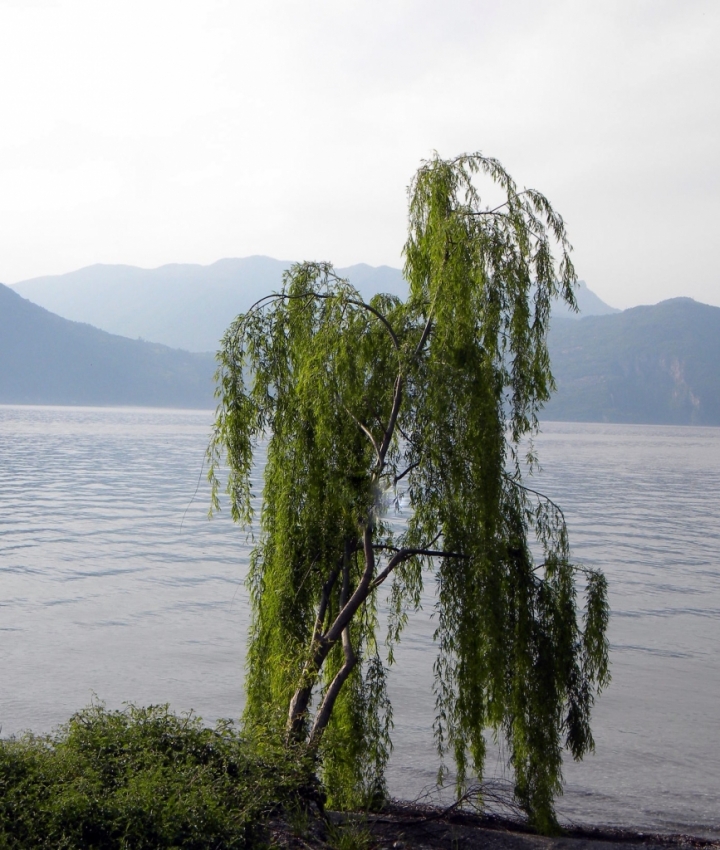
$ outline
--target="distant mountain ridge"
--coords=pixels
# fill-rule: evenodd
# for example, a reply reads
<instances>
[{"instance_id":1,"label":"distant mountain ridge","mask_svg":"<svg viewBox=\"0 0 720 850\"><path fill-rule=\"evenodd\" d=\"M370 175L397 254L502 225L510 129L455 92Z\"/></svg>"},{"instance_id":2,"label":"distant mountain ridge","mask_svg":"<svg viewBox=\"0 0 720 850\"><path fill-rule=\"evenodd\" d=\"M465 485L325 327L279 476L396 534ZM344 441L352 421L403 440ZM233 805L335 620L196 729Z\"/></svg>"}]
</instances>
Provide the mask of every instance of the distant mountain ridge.
<instances>
[{"instance_id":1,"label":"distant mountain ridge","mask_svg":"<svg viewBox=\"0 0 720 850\"><path fill-rule=\"evenodd\" d=\"M556 318L564 318L576 320L588 316L609 315L621 312L618 308L612 307L604 302L592 291L587 286L585 281L579 280L575 294L577 303L579 308L579 313L572 312L563 301L556 301L553 307L553 316Z\"/></svg>"},{"instance_id":2,"label":"distant mountain ridge","mask_svg":"<svg viewBox=\"0 0 720 850\"><path fill-rule=\"evenodd\" d=\"M280 288L283 274L293 263L254 255L246 258L224 259L210 265L172 264L149 270L131 266L95 265L62 275L37 278L16 283L12 288L24 297L68 319L85 322L112 333L143 339L193 351L216 351L223 333L238 313L246 311L256 300ZM348 278L367 300L379 291L405 297L408 289L401 270L387 266L373 267L363 263L336 270L340 275ZM581 315L613 313L614 309L605 304L581 282L577 292ZM563 305L556 305L556 314L575 318Z\"/></svg>"},{"instance_id":3,"label":"distant mountain ridge","mask_svg":"<svg viewBox=\"0 0 720 850\"><path fill-rule=\"evenodd\" d=\"M12 288L24 297L66 318L91 324L113 333L133 338L139 338L193 351L216 351L223 334L237 314L246 310L258 299L280 288L283 274L293 263L266 257L257 256L240 259L223 259L209 266L185 264L172 264L149 270L130 266L94 265L63 275L38 278L15 284ZM355 285L367 297L380 291L404 295L406 285L399 270L382 267L375 268L362 264L337 272L351 275Z\"/></svg>"},{"instance_id":4,"label":"distant mountain ridge","mask_svg":"<svg viewBox=\"0 0 720 850\"><path fill-rule=\"evenodd\" d=\"M674 298L653 306L640 306L612 315L586 317L576 322L560 319L553 320L549 337L551 362L558 389L542 414L544 419L633 423L720 425L720 308L699 303L689 298Z\"/></svg>"},{"instance_id":5,"label":"distant mountain ridge","mask_svg":"<svg viewBox=\"0 0 720 850\"><path fill-rule=\"evenodd\" d=\"M550 358L559 389L541 414L545 420L673 424L720 425L720 309L682 298L619 312L600 301L584 284L578 288L578 301L585 316L554 309L549 336ZM0 403L143 405L213 407L213 357L119 336L56 316L0 284ZM222 261L212 266L168 266L150 271L128 267L91 267L68 275L17 284L16 290L36 289L64 300L65 307L79 312L97 310L119 324L130 323L132 336L150 336L163 330L185 350L198 343L214 348L230 321L260 296L279 288L283 271L291 264L267 258ZM407 288L398 269L360 265L337 271L350 278L366 299L381 290L403 296ZM160 305L156 314L146 313L152 304ZM210 274L214 282L207 286L201 282ZM100 268L105 283L98 286ZM88 292L95 294L85 303Z\"/></svg>"},{"instance_id":6,"label":"distant mountain ridge","mask_svg":"<svg viewBox=\"0 0 720 850\"><path fill-rule=\"evenodd\" d=\"M108 406L145 406L214 408L213 389L214 360L211 355L177 351L161 345L123 338L84 324L66 320L25 299L8 287L0 284L0 403Z\"/></svg>"}]
</instances>

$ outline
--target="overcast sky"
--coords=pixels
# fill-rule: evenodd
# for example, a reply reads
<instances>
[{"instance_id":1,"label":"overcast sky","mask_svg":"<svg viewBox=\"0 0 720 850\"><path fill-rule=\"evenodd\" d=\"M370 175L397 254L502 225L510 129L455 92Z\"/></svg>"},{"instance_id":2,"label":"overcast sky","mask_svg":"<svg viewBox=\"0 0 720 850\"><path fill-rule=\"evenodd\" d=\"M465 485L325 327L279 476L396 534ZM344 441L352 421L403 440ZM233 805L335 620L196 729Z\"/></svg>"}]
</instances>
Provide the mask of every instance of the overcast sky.
<instances>
[{"instance_id":1,"label":"overcast sky","mask_svg":"<svg viewBox=\"0 0 720 850\"><path fill-rule=\"evenodd\" d=\"M324 259L341 266L359 262L400 266L406 227L406 188L417 166L435 150L445 157L476 149L500 159L520 184L542 190L566 220L579 276L606 301L620 308L685 295L719 306L720 188L720 2L716 0L375 0L46 0L0 0L0 281L7 283L102 262L154 267L169 262L210 263L220 258L264 254L281 259Z\"/></svg>"}]
</instances>

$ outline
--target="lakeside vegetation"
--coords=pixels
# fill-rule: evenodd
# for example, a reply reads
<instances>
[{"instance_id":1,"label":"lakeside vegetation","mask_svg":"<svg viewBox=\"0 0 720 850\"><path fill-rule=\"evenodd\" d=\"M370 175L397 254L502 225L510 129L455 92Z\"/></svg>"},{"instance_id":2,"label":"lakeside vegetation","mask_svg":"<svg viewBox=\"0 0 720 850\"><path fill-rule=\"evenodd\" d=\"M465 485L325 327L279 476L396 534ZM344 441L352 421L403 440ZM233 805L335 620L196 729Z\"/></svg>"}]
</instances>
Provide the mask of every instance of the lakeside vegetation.
<instances>
[{"instance_id":1,"label":"lakeside vegetation","mask_svg":"<svg viewBox=\"0 0 720 850\"><path fill-rule=\"evenodd\" d=\"M159 848L229 848L260 847L264 841L262 828L270 815L286 810L292 814L322 802L311 765L295 750L247 742L228 721L211 728L204 727L199 717L173 714L166 705L110 711L95 703L75 715L52 735L0 740L0 849L13 850L28 848L103 850L155 850Z\"/></svg>"},{"instance_id":2,"label":"lakeside vegetation","mask_svg":"<svg viewBox=\"0 0 720 850\"><path fill-rule=\"evenodd\" d=\"M244 739L229 721L208 729L197 716L172 714L165 705L112 711L97 703L79 712L52 735L0 739L0 850L265 850L276 847L310 850L369 850L420 847L436 850L545 850L547 844L520 818L483 813L483 798L467 797L462 804L443 809L412 802L386 801L379 812L326 812L321 791L310 763L299 754ZM662 835L607 828L575 826L561 830L581 850L612 844L646 850L718 850L720 842L683 835Z\"/></svg>"}]
</instances>

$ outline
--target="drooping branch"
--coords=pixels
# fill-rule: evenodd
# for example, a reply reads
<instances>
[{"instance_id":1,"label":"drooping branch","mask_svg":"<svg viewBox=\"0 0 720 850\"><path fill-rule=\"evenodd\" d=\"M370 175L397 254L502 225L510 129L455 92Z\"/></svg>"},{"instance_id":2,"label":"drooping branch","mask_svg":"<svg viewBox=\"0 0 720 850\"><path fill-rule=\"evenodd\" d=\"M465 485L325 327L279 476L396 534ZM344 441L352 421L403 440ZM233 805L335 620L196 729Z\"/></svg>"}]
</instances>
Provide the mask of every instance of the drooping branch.
<instances>
[{"instance_id":1,"label":"drooping branch","mask_svg":"<svg viewBox=\"0 0 720 850\"><path fill-rule=\"evenodd\" d=\"M431 309L419 340L413 355L413 359L416 359L422 351L429 335L432 329L432 309Z\"/></svg>"},{"instance_id":2,"label":"drooping branch","mask_svg":"<svg viewBox=\"0 0 720 850\"><path fill-rule=\"evenodd\" d=\"M296 740L301 734L317 676L332 647L322 632L332 590L342 569L343 573L343 586L340 599L346 598L349 585L349 559L358 547L356 541L346 541L341 561L331 572L323 586L310 649L312 656L305 661L299 684L291 700L288 712L286 731L288 738Z\"/></svg>"},{"instance_id":3,"label":"drooping branch","mask_svg":"<svg viewBox=\"0 0 720 850\"><path fill-rule=\"evenodd\" d=\"M265 302L276 300L311 300L315 299L326 300L337 298L335 294L314 292L293 295L289 293L272 293L259 299L249 307L244 315L245 319L262 307L266 306ZM399 352L401 347L399 339L389 320L378 310L371 305L361 300L345 297L343 302L362 308L376 317L385 327L392 341L395 350ZM334 274L328 276L339 283L342 279Z\"/></svg>"},{"instance_id":4,"label":"drooping branch","mask_svg":"<svg viewBox=\"0 0 720 850\"><path fill-rule=\"evenodd\" d=\"M409 558L417 556L466 559L470 556L460 553L429 548L401 548L372 543L372 531L366 527L364 539L365 569L358 587L349 598L349 580L346 573L348 560L351 553L347 553L343 568L344 574L339 611L334 622L323 635L318 636L317 647L313 657L306 666L305 677L320 670L337 640L342 639L345 662L329 686L322 704L316 716L310 738L318 740L329 720L334 703L344 683L358 661L350 642L349 625L356 612L373 590L380 586L397 567ZM291 703L288 721L288 733L301 728L309 705L313 685L306 682L295 694ZM395 552L385 568L374 579L375 566L374 553L375 549Z\"/></svg>"},{"instance_id":5,"label":"drooping branch","mask_svg":"<svg viewBox=\"0 0 720 850\"><path fill-rule=\"evenodd\" d=\"M525 492L532 494L551 505L557 512L566 526L566 521L564 513L560 507L549 497L545 494L541 492L522 484L512 476L506 473L505 476L513 485Z\"/></svg>"},{"instance_id":6,"label":"drooping branch","mask_svg":"<svg viewBox=\"0 0 720 850\"><path fill-rule=\"evenodd\" d=\"M339 573L339 569L335 568L330 574L322 589L320 603L313 633L313 646L322 634L322 629L330 599L330 595Z\"/></svg>"},{"instance_id":7,"label":"drooping branch","mask_svg":"<svg viewBox=\"0 0 720 850\"><path fill-rule=\"evenodd\" d=\"M361 300L347 297L343 299L345 303L359 307L371 313L384 325L390 336L396 351L400 352L400 342L392 326L386 317L378 310L371 305ZM287 299L306 299L311 300L316 298L321 300L325 300L337 298L336 295L314 292L304 294L292 295L288 293L281 293L274 296L266 296L266 299L272 297ZM332 274L333 279L340 281L341 279Z\"/></svg>"},{"instance_id":8,"label":"drooping branch","mask_svg":"<svg viewBox=\"0 0 720 850\"><path fill-rule=\"evenodd\" d=\"M346 299L348 303L358 306L368 311L377 317L385 326L393 342L396 351L400 351L400 342L391 324L383 314L367 303L353 299ZM321 295L318 297L329 297Z\"/></svg>"},{"instance_id":9,"label":"drooping branch","mask_svg":"<svg viewBox=\"0 0 720 850\"><path fill-rule=\"evenodd\" d=\"M496 214L504 207L509 205L511 201L507 200L491 209L480 211L470 211L465 214L471 216L484 216ZM529 193L528 189L513 194L513 200Z\"/></svg>"}]
</instances>

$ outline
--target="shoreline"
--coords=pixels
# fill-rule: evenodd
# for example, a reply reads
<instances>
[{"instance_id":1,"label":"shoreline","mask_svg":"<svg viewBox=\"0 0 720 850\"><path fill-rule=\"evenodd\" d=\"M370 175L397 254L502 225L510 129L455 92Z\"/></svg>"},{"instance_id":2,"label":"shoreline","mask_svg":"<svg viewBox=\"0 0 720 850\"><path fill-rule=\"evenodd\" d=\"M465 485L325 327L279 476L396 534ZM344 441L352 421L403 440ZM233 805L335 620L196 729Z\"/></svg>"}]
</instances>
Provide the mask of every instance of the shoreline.
<instances>
[{"instance_id":1,"label":"shoreline","mask_svg":"<svg viewBox=\"0 0 720 850\"><path fill-rule=\"evenodd\" d=\"M457 850L552 850L611 850L620 846L648 850L669 850L685 848L689 850L720 850L720 837L713 839L687 834L669 834L601 826L564 826L558 836L546 836L536 833L522 821L494 815L486 815L451 806L447 808L392 799L382 812L374 814L327 812L327 824L320 818L308 823L304 831L299 832L284 820L271 821L268 828L271 846L323 850L333 845L328 834L334 827L354 830L359 837L354 846L377 850Z\"/></svg>"}]
</instances>

